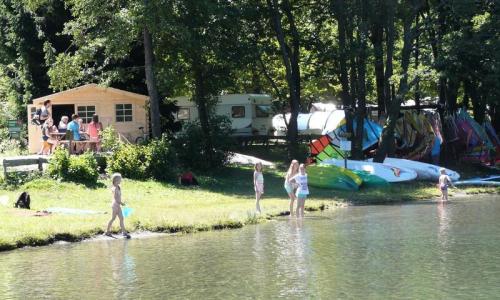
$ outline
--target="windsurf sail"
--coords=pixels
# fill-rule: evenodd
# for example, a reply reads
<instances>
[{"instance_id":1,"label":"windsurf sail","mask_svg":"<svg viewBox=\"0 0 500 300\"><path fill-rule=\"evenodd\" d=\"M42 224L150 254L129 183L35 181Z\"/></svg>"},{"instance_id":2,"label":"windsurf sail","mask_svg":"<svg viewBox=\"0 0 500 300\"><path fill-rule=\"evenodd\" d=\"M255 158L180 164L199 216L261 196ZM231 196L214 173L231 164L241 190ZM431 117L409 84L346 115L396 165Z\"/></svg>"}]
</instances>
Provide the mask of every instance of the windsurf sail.
<instances>
[{"instance_id":1,"label":"windsurf sail","mask_svg":"<svg viewBox=\"0 0 500 300\"><path fill-rule=\"evenodd\" d=\"M338 158L342 159L345 158L345 152L344 152L332 144L329 135L324 135L317 139L312 141L309 145L309 152L311 157L314 161L319 162L329 159L334 158Z\"/></svg>"}]
</instances>

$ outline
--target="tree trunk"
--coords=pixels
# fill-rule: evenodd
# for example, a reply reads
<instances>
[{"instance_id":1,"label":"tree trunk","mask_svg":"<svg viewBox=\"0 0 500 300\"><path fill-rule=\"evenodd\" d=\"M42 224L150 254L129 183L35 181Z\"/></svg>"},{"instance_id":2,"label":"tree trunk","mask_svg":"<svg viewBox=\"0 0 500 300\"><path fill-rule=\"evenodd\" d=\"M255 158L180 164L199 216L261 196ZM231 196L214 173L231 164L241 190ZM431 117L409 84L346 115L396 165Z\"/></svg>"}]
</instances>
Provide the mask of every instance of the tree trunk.
<instances>
[{"instance_id":1,"label":"tree trunk","mask_svg":"<svg viewBox=\"0 0 500 300\"><path fill-rule=\"evenodd\" d=\"M403 30L403 45L401 61L401 65L402 71L397 94L390 103L388 120L383 130L382 139L374 159L375 162L383 162L387 154L394 145L394 131L397 119L398 119L400 111L400 106L409 90L408 79L408 68L410 63L410 59L413 40L413 34L411 26L414 16L412 13L411 16L406 15L404 19ZM387 35L393 34L389 30ZM387 28L394 28L392 25Z\"/></svg>"},{"instance_id":2,"label":"tree trunk","mask_svg":"<svg viewBox=\"0 0 500 300\"><path fill-rule=\"evenodd\" d=\"M353 140L352 155L354 159L363 159L363 144L362 146L364 131L364 120L366 116L366 66L367 50L368 28L368 4L367 0L361 0L361 20L360 27L358 31L357 42L360 48L357 63L357 71L358 80L357 89L357 103L355 116L356 120L356 128L354 138Z\"/></svg>"},{"instance_id":3,"label":"tree trunk","mask_svg":"<svg viewBox=\"0 0 500 300\"><path fill-rule=\"evenodd\" d=\"M209 113L209 109L207 105L208 100L207 97L205 87L204 75L201 62L198 60L193 60L193 67L195 83L195 89L194 100L197 106L198 112L201 128L203 132L204 146L204 150L208 160L212 162L212 156L213 146L210 127Z\"/></svg>"},{"instance_id":4,"label":"tree trunk","mask_svg":"<svg viewBox=\"0 0 500 300\"><path fill-rule=\"evenodd\" d=\"M475 81L471 80L466 80L465 83L465 88L472 102L473 114L475 121L481 124L484 122L485 115L486 111L486 108L482 100L478 91L477 83Z\"/></svg>"},{"instance_id":5,"label":"tree trunk","mask_svg":"<svg viewBox=\"0 0 500 300\"><path fill-rule=\"evenodd\" d=\"M271 13L271 19L273 26L280 48L283 62L285 67L287 84L289 89L291 115L287 129L288 145L288 158L292 159L298 154L298 147L297 142L298 134L297 119L300 107L300 82L299 53L299 38L297 29L295 25L289 2L288 1L284 1L283 9L288 19L292 33L292 51L286 41L281 21L281 16L279 10L279 5L277 0L267 0L268 7Z\"/></svg>"},{"instance_id":6,"label":"tree trunk","mask_svg":"<svg viewBox=\"0 0 500 300\"><path fill-rule=\"evenodd\" d=\"M152 42L152 38L149 30L145 27L143 30L144 47L145 57L145 75L148 92L150 99L150 108L151 130L153 138L157 138L161 137L160 116L160 112L159 107L160 99L155 78L154 69L154 56Z\"/></svg>"},{"instance_id":7,"label":"tree trunk","mask_svg":"<svg viewBox=\"0 0 500 300\"><path fill-rule=\"evenodd\" d=\"M383 27L378 17L381 17L381 15L377 15L372 25L372 29L371 40L374 50L374 57L375 77L376 81L377 101L378 113L379 117L387 113L385 107L385 93L384 86L385 82L384 77L384 57L383 59L384 52L382 43L383 41Z\"/></svg>"},{"instance_id":8,"label":"tree trunk","mask_svg":"<svg viewBox=\"0 0 500 300\"><path fill-rule=\"evenodd\" d=\"M414 53L415 57L415 68L418 72L419 65L420 46L419 41L420 34L419 23L419 15L417 14L415 18L416 33L415 42L415 49ZM417 74L415 80L415 103L417 110L420 108L420 81L419 76L417 72Z\"/></svg>"}]
</instances>

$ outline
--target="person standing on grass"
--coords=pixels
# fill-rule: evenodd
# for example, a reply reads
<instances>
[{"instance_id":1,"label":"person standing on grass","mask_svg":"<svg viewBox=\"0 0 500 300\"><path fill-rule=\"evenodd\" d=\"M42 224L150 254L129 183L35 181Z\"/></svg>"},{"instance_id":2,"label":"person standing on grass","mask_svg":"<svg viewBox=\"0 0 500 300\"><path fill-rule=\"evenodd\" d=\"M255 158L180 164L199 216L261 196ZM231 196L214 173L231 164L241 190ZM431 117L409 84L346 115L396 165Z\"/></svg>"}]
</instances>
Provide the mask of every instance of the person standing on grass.
<instances>
[{"instance_id":1,"label":"person standing on grass","mask_svg":"<svg viewBox=\"0 0 500 300\"><path fill-rule=\"evenodd\" d=\"M440 170L440 174L441 174L439 178L438 186L441 192L441 201L448 201L448 186L450 185L453 187L455 187L452 182L450 178L446 173L446 169L442 168Z\"/></svg>"},{"instance_id":2,"label":"person standing on grass","mask_svg":"<svg viewBox=\"0 0 500 300\"><path fill-rule=\"evenodd\" d=\"M121 191L120 184L122 179L121 174L115 172L112 176L112 185L111 189L112 193L112 217L108 224L107 229L104 235L112 236L111 231L111 227L116 217L118 216L122 235L127 238L131 237L125 229L124 222L124 218L122 213L121 206L125 206L125 203L121 201Z\"/></svg>"},{"instance_id":3,"label":"person standing on grass","mask_svg":"<svg viewBox=\"0 0 500 300\"><path fill-rule=\"evenodd\" d=\"M297 160L292 160L292 161L286 174L285 177L284 187L289 197L290 201L290 216L294 216L294 211L293 206L294 208L295 194L295 188L296 184L292 182L291 183L291 178L295 176L298 172L299 164Z\"/></svg>"},{"instance_id":4,"label":"person standing on grass","mask_svg":"<svg viewBox=\"0 0 500 300\"><path fill-rule=\"evenodd\" d=\"M254 186L256 201L256 211L261 214L260 202L261 195L264 194L264 180L262 172L262 164L261 162L257 162L254 167L254 174L253 178Z\"/></svg>"},{"instance_id":5,"label":"person standing on grass","mask_svg":"<svg viewBox=\"0 0 500 300\"><path fill-rule=\"evenodd\" d=\"M290 181L295 181L298 185L297 192L296 190L297 203L296 214L298 218L303 218L304 216L304 212L305 202L307 197L309 193L308 186L307 175L305 171L305 166L304 164L300 164L299 169L299 173L290 179L292 180Z\"/></svg>"}]
</instances>

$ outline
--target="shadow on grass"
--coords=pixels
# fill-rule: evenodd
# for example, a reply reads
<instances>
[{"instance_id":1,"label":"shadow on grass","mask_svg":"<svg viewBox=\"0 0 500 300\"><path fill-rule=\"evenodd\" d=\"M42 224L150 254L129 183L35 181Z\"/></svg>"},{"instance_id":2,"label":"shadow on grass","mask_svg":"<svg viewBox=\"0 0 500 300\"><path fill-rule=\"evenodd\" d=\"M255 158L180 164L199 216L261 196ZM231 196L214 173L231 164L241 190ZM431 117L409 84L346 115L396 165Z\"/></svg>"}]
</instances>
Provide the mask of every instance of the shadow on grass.
<instances>
[{"instance_id":1,"label":"shadow on grass","mask_svg":"<svg viewBox=\"0 0 500 300\"><path fill-rule=\"evenodd\" d=\"M417 183L413 182L410 184L393 184L384 188L374 188L362 187L357 191L347 191L310 187L310 199L323 200L333 200L355 204L379 204L394 203L424 199L430 199L431 195L427 189L433 183ZM221 194L252 198L254 197L253 176L253 167L238 167L232 166L211 174L198 174L197 177L200 184L199 189ZM268 198L281 198L286 201L288 197L284 188L284 173L276 170L269 169L264 170L265 190L263 199ZM176 186L177 188L190 189L189 187L184 187Z\"/></svg>"}]
</instances>

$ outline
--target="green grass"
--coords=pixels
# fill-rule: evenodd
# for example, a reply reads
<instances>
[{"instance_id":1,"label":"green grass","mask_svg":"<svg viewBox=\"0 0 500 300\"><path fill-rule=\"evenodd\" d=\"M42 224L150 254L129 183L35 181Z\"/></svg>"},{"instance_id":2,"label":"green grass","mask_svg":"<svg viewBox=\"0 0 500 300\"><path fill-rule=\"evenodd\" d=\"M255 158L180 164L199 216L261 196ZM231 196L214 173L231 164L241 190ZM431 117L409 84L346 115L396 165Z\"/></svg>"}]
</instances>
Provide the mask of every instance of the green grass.
<instances>
[{"instance_id":1,"label":"green grass","mask_svg":"<svg viewBox=\"0 0 500 300\"><path fill-rule=\"evenodd\" d=\"M173 184L145 181L123 180L123 199L135 212L125 221L128 231L147 230L157 232L191 232L230 228L238 228L248 224L258 223L274 216L285 214L288 210L288 202L283 187L283 173L276 170L265 170L265 195L262 201L263 215L255 215L251 168L230 167L209 176L198 176L202 188L184 188ZM25 246L45 245L58 240L76 241L102 233L109 218L111 195L108 181L100 181L97 188L90 188L72 183L61 182L41 177L13 190L0 190L0 196L5 195L9 197L8 206L0 206L0 219L2 223L0 230L0 250L7 250ZM306 208L310 210L320 210L347 202L357 204L397 202L433 198L439 194L433 183L423 183L413 182L408 184L396 184L384 189L362 189L357 192L337 191L311 188L311 196L306 203ZM50 207L60 207L95 210L103 213L98 215L68 215L54 214L42 217L31 216L36 211L43 210ZM26 189L32 196L32 211L11 208L18 195ZM499 192L498 189L483 189L466 189L470 193ZM114 229L118 231L118 221Z\"/></svg>"}]
</instances>

